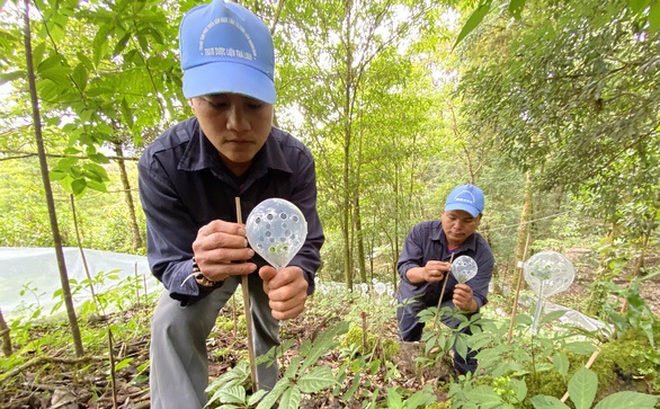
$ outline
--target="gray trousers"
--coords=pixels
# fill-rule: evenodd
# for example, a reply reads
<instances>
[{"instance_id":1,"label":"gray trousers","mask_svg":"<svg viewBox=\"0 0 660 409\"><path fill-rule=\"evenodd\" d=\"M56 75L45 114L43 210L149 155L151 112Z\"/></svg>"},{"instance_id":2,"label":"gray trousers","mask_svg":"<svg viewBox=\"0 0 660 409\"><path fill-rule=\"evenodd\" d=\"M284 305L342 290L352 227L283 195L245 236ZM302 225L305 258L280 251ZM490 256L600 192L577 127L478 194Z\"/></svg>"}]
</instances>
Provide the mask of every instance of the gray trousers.
<instances>
[{"instance_id":1,"label":"gray trousers","mask_svg":"<svg viewBox=\"0 0 660 409\"><path fill-rule=\"evenodd\" d=\"M229 277L224 281L223 285L201 300L189 306L181 307L179 302L171 298L168 293L163 294L157 306L151 322L150 379L151 409L202 409L208 400L205 390L208 385L208 361L206 340L216 320L218 313L232 295L240 282L240 277ZM279 322L272 317L267 296L263 291L262 281L258 274L254 273L249 276L248 284L250 295L254 347L256 357L265 354L273 347L279 345ZM278 378L277 366L262 364L257 367L257 384L259 389L272 389Z\"/></svg>"}]
</instances>

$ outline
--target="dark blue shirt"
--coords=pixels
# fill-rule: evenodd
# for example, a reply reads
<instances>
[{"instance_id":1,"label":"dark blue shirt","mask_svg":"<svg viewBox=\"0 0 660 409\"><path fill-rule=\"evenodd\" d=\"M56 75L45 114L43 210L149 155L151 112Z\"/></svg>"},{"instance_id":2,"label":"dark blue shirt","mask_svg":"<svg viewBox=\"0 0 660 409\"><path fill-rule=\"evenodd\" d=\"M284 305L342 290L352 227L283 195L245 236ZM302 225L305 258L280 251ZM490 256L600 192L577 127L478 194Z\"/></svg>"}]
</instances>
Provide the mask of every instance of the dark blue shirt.
<instances>
[{"instance_id":1,"label":"dark blue shirt","mask_svg":"<svg viewBox=\"0 0 660 409\"><path fill-rule=\"evenodd\" d=\"M462 255L470 256L475 260L478 266L477 275L466 283L473 291L473 296L479 308L487 303L488 288L492 275L494 264L494 258L491 250L485 239L476 232L471 235L455 250L449 251L446 238L440 220L420 222L412 228L407 237L400 257L398 261L397 268L402 281L401 286L401 299L422 295L422 301L437 303L439 293L442 287L442 281L437 283L423 283L413 284L407 279L406 272L412 267L424 267L429 260L449 261L453 252L455 259ZM451 273L447 273L447 284L443 296L443 301L452 300L454 287L458 283Z\"/></svg>"},{"instance_id":2,"label":"dark blue shirt","mask_svg":"<svg viewBox=\"0 0 660 409\"><path fill-rule=\"evenodd\" d=\"M315 166L312 154L301 142L288 133L273 127L262 149L257 153L249 170L239 181L224 164L215 148L202 132L197 119L193 117L178 124L166 131L147 147L138 163L140 196L146 217L148 259L152 272L165 286L173 298L181 301L184 305L195 301L206 295L192 279L181 284L192 271L193 243L200 228L215 219L236 223L235 197L240 197L242 214L245 220L255 205L268 198L283 198L295 204L303 213L308 224L308 235L302 248L288 265L301 267L309 284L308 294L314 290L314 275L320 264L320 249L325 239L316 208L317 196ZM260 267L267 263L256 254L252 261Z\"/></svg>"}]
</instances>

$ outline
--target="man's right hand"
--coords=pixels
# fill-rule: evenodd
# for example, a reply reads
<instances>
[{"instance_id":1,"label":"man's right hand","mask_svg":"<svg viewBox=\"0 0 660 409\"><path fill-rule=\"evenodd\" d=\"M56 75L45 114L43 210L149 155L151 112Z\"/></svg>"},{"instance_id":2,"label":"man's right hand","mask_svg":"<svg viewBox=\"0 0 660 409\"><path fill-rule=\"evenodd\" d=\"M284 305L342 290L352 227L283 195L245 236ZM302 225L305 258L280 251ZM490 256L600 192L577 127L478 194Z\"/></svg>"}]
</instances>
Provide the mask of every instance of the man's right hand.
<instances>
[{"instance_id":1,"label":"man's right hand","mask_svg":"<svg viewBox=\"0 0 660 409\"><path fill-rule=\"evenodd\" d=\"M450 263L437 260L429 260L424 267L415 267L410 269L406 272L408 280L412 283L433 282L441 282L444 278L446 273L450 271L451 267Z\"/></svg>"},{"instance_id":2,"label":"man's right hand","mask_svg":"<svg viewBox=\"0 0 660 409\"><path fill-rule=\"evenodd\" d=\"M255 271L257 267L256 263L244 261L251 259L254 255L254 251L248 247L245 228L243 224L226 222L221 220L215 220L200 228L192 246L195 260L202 274L208 279L215 282L222 281L232 275L246 275Z\"/></svg>"}]
</instances>

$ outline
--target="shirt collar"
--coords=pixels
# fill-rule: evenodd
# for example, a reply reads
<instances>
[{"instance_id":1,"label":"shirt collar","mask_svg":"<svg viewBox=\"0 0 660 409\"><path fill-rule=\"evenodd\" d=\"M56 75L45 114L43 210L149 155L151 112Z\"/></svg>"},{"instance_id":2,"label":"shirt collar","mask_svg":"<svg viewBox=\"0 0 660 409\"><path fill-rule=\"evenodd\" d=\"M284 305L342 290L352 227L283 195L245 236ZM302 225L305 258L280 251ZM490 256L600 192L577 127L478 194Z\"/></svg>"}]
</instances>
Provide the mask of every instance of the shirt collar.
<instances>
[{"instance_id":1,"label":"shirt collar","mask_svg":"<svg viewBox=\"0 0 660 409\"><path fill-rule=\"evenodd\" d=\"M467 250L476 250L476 233L472 233L454 252L461 252ZM447 243L446 236L442 228L442 223L440 222L436 231L433 232L431 239L434 241L439 241L443 246L446 250L448 247Z\"/></svg>"},{"instance_id":2,"label":"shirt collar","mask_svg":"<svg viewBox=\"0 0 660 409\"><path fill-rule=\"evenodd\" d=\"M202 131L196 118L192 117L191 122L192 128L189 133L189 142L178 164L178 169L185 171L198 171L204 169L225 168L216 149L206 137ZM261 177L270 169L279 170L288 173L293 173L280 146L276 138L275 134L281 131L273 126L265 144L255 156L253 163L248 173L255 178Z\"/></svg>"}]
</instances>

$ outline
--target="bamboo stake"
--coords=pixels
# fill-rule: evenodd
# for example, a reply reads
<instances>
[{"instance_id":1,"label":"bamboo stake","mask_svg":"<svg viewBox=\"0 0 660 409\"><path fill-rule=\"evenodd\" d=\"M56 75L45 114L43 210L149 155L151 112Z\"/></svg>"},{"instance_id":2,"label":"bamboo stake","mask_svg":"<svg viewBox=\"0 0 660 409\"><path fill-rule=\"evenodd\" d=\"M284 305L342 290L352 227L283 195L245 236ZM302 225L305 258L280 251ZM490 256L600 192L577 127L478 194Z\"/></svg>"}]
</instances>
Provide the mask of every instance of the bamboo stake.
<instances>
[{"instance_id":1,"label":"bamboo stake","mask_svg":"<svg viewBox=\"0 0 660 409\"><path fill-rule=\"evenodd\" d=\"M241 275L241 283L243 299L244 311L246 322L247 341L249 357L252 388L252 392L255 393L257 388L256 373L256 366L255 362L256 360L253 341L253 335L252 322L249 293L248 288L248 275ZM240 197L235 197L237 222L243 224L242 217Z\"/></svg>"},{"instance_id":2,"label":"bamboo stake","mask_svg":"<svg viewBox=\"0 0 660 409\"><path fill-rule=\"evenodd\" d=\"M528 247L531 235L531 228L528 228L526 243L524 248L522 262L516 286L513 308L512 307L511 320L507 337L507 345L510 345L514 323L514 321L517 311L517 307L523 274L524 266L524 261L526 260L527 256Z\"/></svg>"},{"instance_id":3,"label":"bamboo stake","mask_svg":"<svg viewBox=\"0 0 660 409\"><path fill-rule=\"evenodd\" d=\"M437 308L439 311L442 300L448 279L448 275L451 274L451 269L450 271L445 273L445 275L442 288L440 294L438 303ZM454 257L455 252L452 252L449 262L450 266L452 264Z\"/></svg>"}]
</instances>

